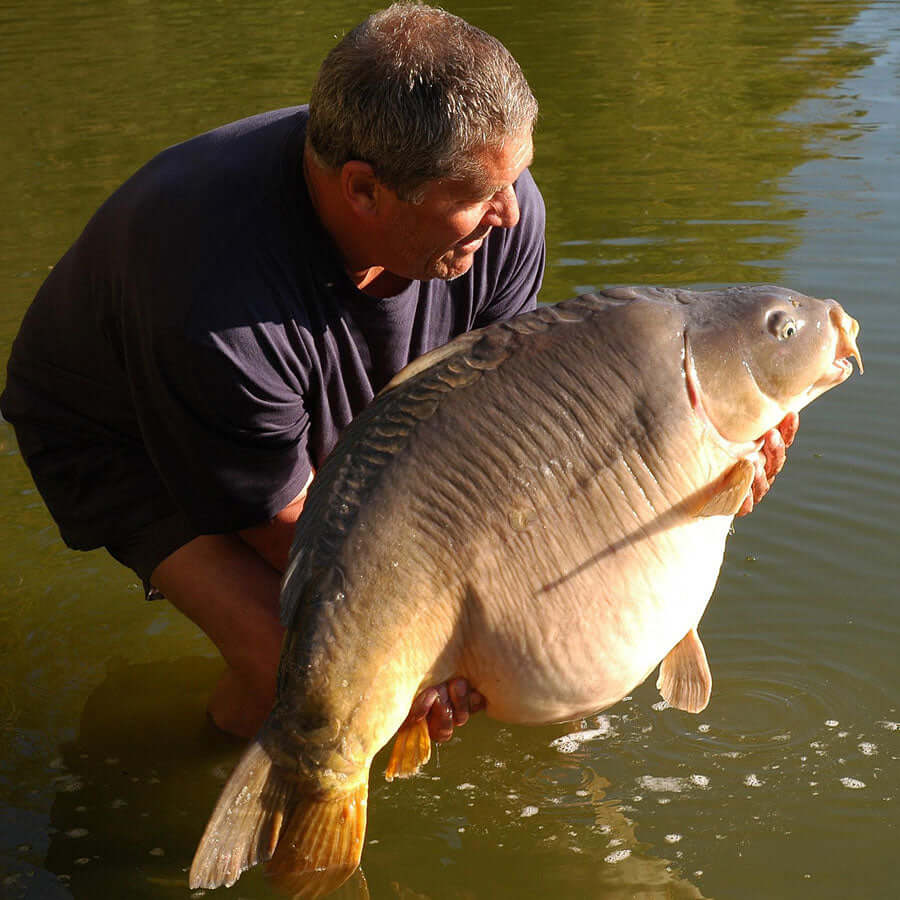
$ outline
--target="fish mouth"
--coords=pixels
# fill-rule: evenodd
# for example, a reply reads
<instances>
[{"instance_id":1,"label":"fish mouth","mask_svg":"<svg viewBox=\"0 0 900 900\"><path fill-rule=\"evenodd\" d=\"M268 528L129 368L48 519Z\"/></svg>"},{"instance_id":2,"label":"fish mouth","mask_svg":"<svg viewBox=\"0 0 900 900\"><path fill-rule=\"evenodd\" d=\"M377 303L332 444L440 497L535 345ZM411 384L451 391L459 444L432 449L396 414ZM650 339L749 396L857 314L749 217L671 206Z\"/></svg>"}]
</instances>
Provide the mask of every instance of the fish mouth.
<instances>
[{"instance_id":1,"label":"fish mouth","mask_svg":"<svg viewBox=\"0 0 900 900\"><path fill-rule=\"evenodd\" d=\"M864 373L863 361L856 341L860 328L858 321L847 314L839 306L830 311L830 318L837 332L833 362L829 371L813 385L813 389L821 389L820 392L845 381L853 372L853 361L854 359L861 375Z\"/></svg>"},{"instance_id":2,"label":"fish mouth","mask_svg":"<svg viewBox=\"0 0 900 900\"><path fill-rule=\"evenodd\" d=\"M864 369L861 354L858 348L856 341L860 328L858 321L847 314L841 308L832 312L832 320L838 329L838 337L835 355L835 365L839 366L842 370L846 370L848 376L852 371L851 357L856 361L860 374L864 374Z\"/></svg>"}]
</instances>

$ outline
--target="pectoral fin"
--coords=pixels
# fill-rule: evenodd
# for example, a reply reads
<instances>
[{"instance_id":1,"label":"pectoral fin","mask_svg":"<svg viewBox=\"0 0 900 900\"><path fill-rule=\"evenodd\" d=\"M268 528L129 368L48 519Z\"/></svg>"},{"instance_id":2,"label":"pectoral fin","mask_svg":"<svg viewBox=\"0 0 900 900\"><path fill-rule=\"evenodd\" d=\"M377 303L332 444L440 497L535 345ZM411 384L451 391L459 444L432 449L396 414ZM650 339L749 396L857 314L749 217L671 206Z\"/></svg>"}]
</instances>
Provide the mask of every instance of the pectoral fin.
<instances>
[{"instance_id":1,"label":"pectoral fin","mask_svg":"<svg viewBox=\"0 0 900 900\"><path fill-rule=\"evenodd\" d=\"M408 777L415 774L421 766L429 761L431 753L431 741L429 736L427 718L405 722L398 731L385 774L385 778L389 781L396 777Z\"/></svg>"},{"instance_id":2,"label":"pectoral fin","mask_svg":"<svg viewBox=\"0 0 900 900\"><path fill-rule=\"evenodd\" d=\"M735 515L741 507L751 488L755 477L755 467L748 459L741 459L718 479L704 492L696 512L697 516Z\"/></svg>"},{"instance_id":3,"label":"pectoral fin","mask_svg":"<svg viewBox=\"0 0 900 900\"><path fill-rule=\"evenodd\" d=\"M704 648L695 629L691 630L666 656L661 662L657 686L662 696L671 706L693 713L698 713L706 707L711 695L712 679Z\"/></svg>"}]
</instances>

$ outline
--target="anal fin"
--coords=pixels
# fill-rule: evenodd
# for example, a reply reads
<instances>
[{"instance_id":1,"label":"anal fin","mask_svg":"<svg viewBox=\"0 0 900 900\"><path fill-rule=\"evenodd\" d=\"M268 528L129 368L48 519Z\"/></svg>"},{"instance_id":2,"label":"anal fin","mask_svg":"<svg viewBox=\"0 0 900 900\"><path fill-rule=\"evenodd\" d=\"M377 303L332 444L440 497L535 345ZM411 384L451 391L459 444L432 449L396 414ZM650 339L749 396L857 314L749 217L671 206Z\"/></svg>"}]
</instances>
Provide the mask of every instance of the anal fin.
<instances>
[{"instance_id":1,"label":"anal fin","mask_svg":"<svg viewBox=\"0 0 900 900\"><path fill-rule=\"evenodd\" d=\"M423 718L416 720L407 720L398 731L385 773L386 780L391 781L395 777L409 777L418 772L421 766L429 761L431 753L431 741L429 736L427 719Z\"/></svg>"},{"instance_id":2,"label":"anal fin","mask_svg":"<svg viewBox=\"0 0 900 900\"><path fill-rule=\"evenodd\" d=\"M711 696L712 678L705 652L695 627L665 656L660 665L657 687L664 699L672 706L691 713L700 713L707 705Z\"/></svg>"}]
</instances>

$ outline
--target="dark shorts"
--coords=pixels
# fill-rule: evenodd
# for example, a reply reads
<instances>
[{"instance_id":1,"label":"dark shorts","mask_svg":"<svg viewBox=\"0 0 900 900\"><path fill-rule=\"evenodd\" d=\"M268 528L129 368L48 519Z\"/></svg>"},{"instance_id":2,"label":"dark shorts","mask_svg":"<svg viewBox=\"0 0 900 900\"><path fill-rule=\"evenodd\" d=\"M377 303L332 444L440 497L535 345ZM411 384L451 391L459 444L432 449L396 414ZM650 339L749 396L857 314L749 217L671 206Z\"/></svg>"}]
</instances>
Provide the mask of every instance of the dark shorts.
<instances>
[{"instance_id":1,"label":"dark shorts","mask_svg":"<svg viewBox=\"0 0 900 900\"><path fill-rule=\"evenodd\" d=\"M151 522L122 538L106 544L106 549L115 559L135 572L141 580L144 587L146 599L156 599L162 595L151 584L150 576L159 564L168 556L199 535L181 513L175 513L168 517Z\"/></svg>"},{"instance_id":2,"label":"dark shorts","mask_svg":"<svg viewBox=\"0 0 900 900\"><path fill-rule=\"evenodd\" d=\"M31 423L17 423L15 428L20 450L37 488L56 523L67 546L80 551L105 547L114 558L132 570L140 578L149 599L151 595L150 575L161 561L199 534L173 502L142 446L133 441L112 439L107 435L86 435L83 441L61 441L47 429Z\"/></svg>"}]
</instances>

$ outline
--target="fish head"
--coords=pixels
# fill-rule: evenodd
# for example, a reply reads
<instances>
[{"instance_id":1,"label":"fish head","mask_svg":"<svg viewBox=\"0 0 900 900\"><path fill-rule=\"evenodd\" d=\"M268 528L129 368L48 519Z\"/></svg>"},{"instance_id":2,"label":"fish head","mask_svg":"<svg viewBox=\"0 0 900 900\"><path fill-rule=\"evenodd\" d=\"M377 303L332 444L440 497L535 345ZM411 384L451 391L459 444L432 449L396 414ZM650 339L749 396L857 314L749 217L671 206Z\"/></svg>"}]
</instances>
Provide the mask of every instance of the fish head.
<instances>
[{"instance_id":1,"label":"fish head","mask_svg":"<svg viewBox=\"0 0 900 900\"><path fill-rule=\"evenodd\" d=\"M696 409L702 412L722 438L733 443L756 441L791 412L797 412L826 391L847 379L853 371L851 357L862 371L862 361L856 342L859 325L835 300L814 298L774 285L740 286L720 291L682 292L685 316L685 372L690 400Z\"/></svg>"}]
</instances>

